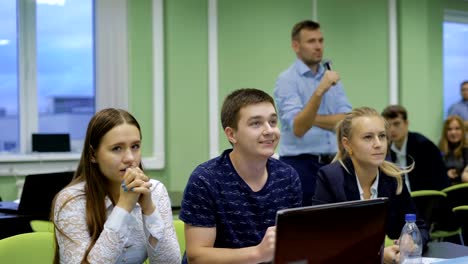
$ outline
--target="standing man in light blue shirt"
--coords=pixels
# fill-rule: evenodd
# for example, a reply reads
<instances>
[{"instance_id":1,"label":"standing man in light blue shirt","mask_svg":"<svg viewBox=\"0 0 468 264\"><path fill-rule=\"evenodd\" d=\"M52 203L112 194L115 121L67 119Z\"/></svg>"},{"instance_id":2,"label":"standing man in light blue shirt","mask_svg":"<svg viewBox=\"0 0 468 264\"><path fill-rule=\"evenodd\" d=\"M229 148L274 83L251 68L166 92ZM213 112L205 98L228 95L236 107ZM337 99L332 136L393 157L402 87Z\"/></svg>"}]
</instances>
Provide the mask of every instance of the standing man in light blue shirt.
<instances>
[{"instance_id":1,"label":"standing man in light blue shirt","mask_svg":"<svg viewBox=\"0 0 468 264\"><path fill-rule=\"evenodd\" d=\"M467 81L463 81L460 86L462 98L462 100L454 104L449 108L448 115L457 115L461 117L465 122L465 126L467 125L468 119L468 79Z\"/></svg>"},{"instance_id":2,"label":"standing man in light blue shirt","mask_svg":"<svg viewBox=\"0 0 468 264\"><path fill-rule=\"evenodd\" d=\"M280 159L294 167L300 176L303 190L303 205L311 205L314 196L316 176L319 168L329 163L333 158L337 150L336 137L334 131L336 124L344 118L346 113L352 108L346 96L337 72L325 68L322 64L322 58L324 46L324 39L318 23L308 20L297 23L292 30L292 47L297 56L296 61L286 70L280 74L277 80L274 92L274 96L277 103L281 124Z\"/></svg>"}]
</instances>

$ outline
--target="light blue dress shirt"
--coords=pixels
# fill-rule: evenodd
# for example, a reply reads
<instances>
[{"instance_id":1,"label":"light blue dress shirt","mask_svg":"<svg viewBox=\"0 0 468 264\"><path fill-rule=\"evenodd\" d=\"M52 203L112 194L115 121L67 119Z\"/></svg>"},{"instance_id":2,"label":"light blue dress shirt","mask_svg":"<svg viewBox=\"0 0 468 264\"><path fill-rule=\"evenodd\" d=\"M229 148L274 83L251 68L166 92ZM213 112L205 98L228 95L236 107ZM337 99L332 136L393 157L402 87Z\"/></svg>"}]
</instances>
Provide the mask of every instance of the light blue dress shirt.
<instances>
[{"instance_id":1,"label":"light blue dress shirt","mask_svg":"<svg viewBox=\"0 0 468 264\"><path fill-rule=\"evenodd\" d=\"M468 120L468 101L461 101L451 106L448 112L448 115L456 115L460 116L464 121Z\"/></svg>"},{"instance_id":2,"label":"light blue dress shirt","mask_svg":"<svg viewBox=\"0 0 468 264\"><path fill-rule=\"evenodd\" d=\"M274 95L278 110L281 126L281 136L279 154L281 156L293 156L303 154L313 154L336 153L337 149L336 136L334 132L314 126L305 133L303 137L295 137L293 130L293 124L295 116L303 109L318 86L324 74L325 68L320 64L317 73L313 74L309 67L303 63L300 59L297 59L287 70L281 73L276 82L274 91ZM352 108L346 96L341 82L338 82L323 95L321 103L317 113L319 115L331 115L350 112Z\"/></svg>"}]
</instances>

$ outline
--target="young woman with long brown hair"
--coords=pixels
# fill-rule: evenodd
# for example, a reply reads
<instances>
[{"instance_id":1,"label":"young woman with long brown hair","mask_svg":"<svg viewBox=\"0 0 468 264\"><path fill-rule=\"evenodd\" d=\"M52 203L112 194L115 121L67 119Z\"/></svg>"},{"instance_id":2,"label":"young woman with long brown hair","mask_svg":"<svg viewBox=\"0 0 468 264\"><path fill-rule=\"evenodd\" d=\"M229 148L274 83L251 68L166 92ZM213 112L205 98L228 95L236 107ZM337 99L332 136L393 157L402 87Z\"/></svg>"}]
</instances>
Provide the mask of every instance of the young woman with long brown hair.
<instances>
[{"instance_id":1,"label":"young woman with long brown hair","mask_svg":"<svg viewBox=\"0 0 468 264\"><path fill-rule=\"evenodd\" d=\"M57 195L54 201L52 217L54 222L57 246L54 263L142 263L147 259L152 263L180 263L179 247L173 226L170 202L167 191L162 183L150 178L144 173L141 162L141 133L139 124L129 112L119 109L109 108L97 112L89 123L82 153L73 181Z\"/></svg>"}]
</instances>

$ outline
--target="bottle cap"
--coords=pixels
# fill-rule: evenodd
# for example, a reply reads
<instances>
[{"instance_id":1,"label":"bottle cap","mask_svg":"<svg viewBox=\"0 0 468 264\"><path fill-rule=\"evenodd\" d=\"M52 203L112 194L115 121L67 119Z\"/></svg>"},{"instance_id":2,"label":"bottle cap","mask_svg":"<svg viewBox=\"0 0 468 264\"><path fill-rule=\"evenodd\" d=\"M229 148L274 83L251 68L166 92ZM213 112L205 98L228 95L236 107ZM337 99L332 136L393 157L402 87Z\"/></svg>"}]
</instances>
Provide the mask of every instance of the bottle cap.
<instances>
[{"instance_id":1,"label":"bottle cap","mask_svg":"<svg viewBox=\"0 0 468 264\"><path fill-rule=\"evenodd\" d=\"M406 214L405 217L405 221L414 222L416 221L416 215L414 214Z\"/></svg>"}]
</instances>

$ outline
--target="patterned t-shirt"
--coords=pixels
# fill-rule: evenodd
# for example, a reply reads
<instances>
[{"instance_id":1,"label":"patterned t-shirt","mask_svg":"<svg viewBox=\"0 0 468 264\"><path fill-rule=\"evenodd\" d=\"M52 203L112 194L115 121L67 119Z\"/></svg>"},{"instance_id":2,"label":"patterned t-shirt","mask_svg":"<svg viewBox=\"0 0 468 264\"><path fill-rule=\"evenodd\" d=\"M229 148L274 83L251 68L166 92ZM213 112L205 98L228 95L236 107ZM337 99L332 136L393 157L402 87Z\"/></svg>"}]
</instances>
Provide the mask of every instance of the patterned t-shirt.
<instances>
[{"instance_id":1,"label":"patterned t-shirt","mask_svg":"<svg viewBox=\"0 0 468 264\"><path fill-rule=\"evenodd\" d=\"M231 149L223 152L223 154L198 166L192 173L185 190L179 218L187 224L200 227L216 227L216 239L213 247L224 248L242 248L256 245L260 243L268 227L275 225L276 213L279 209L298 207L302 205L302 193L301 184L296 171L289 165L273 158L268 159L267 164L268 177L267 181L261 190L254 192L236 172L229 157Z\"/></svg>"}]
</instances>

